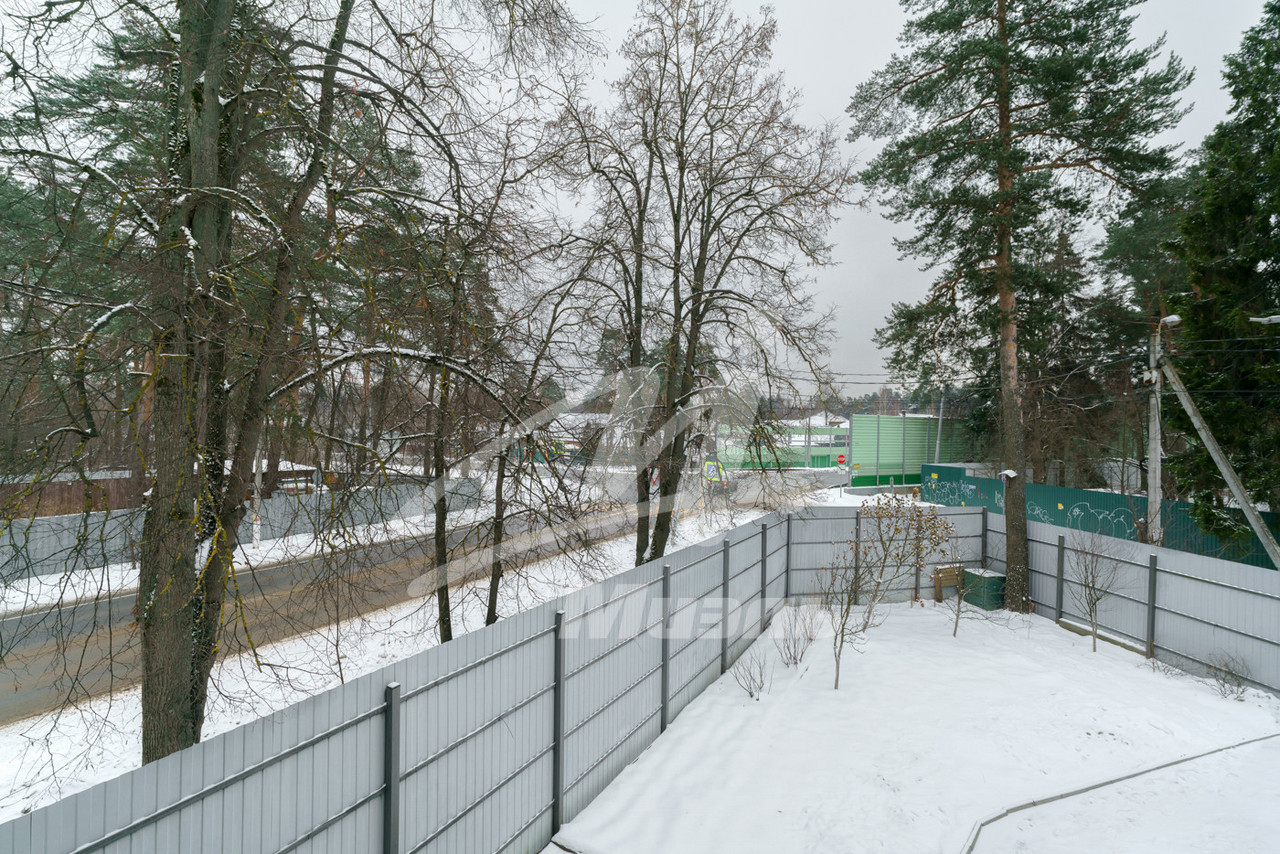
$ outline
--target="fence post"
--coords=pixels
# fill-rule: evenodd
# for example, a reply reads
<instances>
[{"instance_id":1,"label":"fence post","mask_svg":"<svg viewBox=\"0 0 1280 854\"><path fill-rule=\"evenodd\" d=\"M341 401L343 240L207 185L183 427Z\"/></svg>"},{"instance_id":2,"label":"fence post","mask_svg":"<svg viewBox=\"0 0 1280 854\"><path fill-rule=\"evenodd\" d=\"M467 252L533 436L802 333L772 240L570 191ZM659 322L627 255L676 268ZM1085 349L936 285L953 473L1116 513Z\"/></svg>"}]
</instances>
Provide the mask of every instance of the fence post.
<instances>
[{"instance_id":1,"label":"fence post","mask_svg":"<svg viewBox=\"0 0 1280 854\"><path fill-rule=\"evenodd\" d=\"M393 682L385 687L384 740L384 793L383 816L383 854L400 854L400 794L401 692L401 683Z\"/></svg>"},{"instance_id":2,"label":"fence post","mask_svg":"<svg viewBox=\"0 0 1280 854\"><path fill-rule=\"evenodd\" d=\"M730 570L730 540L726 537L722 542L722 588L721 675L728 671L728 644L729 628L728 621Z\"/></svg>"},{"instance_id":3,"label":"fence post","mask_svg":"<svg viewBox=\"0 0 1280 854\"><path fill-rule=\"evenodd\" d=\"M767 585L768 581L767 570L767 523L760 523L760 563L761 583L760 594L761 598L760 605L760 634L763 635L766 627L767 609Z\"/></svg>"},{"instance_id":4,"label":"fence post","mask_svg":"<svg viewBox=\"0 0 1280 854\"><path fill-rule=\"evenodd\" d=\"M860 510L855 510L854 543L854 566L855 570L860 569L860 552L861 530L861 517Z\"/></svg>"},{"instance_id":5,"label":"fence post","mask_svg":"<svg viewBox=\"0 0 1280 854\"><path fill-rule=\"evenodd\" d=\"M984 506L981 511L981 562L980 567L985 570L988 563L988 508Z\"/></svg>"},{"instance_id":6,"label":"fence post","mask_svg":"<svg viewBox=\"0 0 1280 854\"><path fill-rule=\"evenodd\" d=\"M914 568L913 595L913 602L920 600L920 586L923 563L921 537L922 525L918 525L914 541L914 552L913 556ZM915 513L919 513L919 509L917 506ZM922 520L922 514L920 514Z\"/></svg>"},{"instance_id":7,"label":"fence post","mask_svg":"<svg viewBox=\"0 0 1280 854\"><path fill-rule=\"evenodd\" d=\"M789 512L786 519L785 533L786 543L784 554L784 599L789 602L791 598L791 558L792 528L793 514Z\"/></svg>"},{"instance_id":8,"label":"fence post","mask_svg":"<svg viewBox=\"0 0 1280 854\"><path fill-rule=\"evenodd\" d=\"M1060 534L1057 537L1057 603L1053 608L1053 621L1058 622L1062 617L1062 587L1066 578L1066 538Z\"/></svg>"},{"instance_id":9,"label":"fence post","mask_svg":"<svg viewBox=\"0 0 1280 854\"><path fill-rule=\"evenodd\" d=\"M553 836L560 829L562 820L564 752L563 748L564 696L564 639L563 628L565 611L556 611L554 622L554 661L553 672L554 688L552 718L553 734L551 827Z\"/></svg>"},{"instance_id":10,"label":"fence post","mask_svg":"<svg viewBox=\"0 0 1280 854\"><path fill-rule=\"evenodd\" d=\"M1152 553L1149 558L1148 601L1147 628L1147 657L1154 658L1155 652L1156 599L1158 570L1157 555Z\"/></svg>"},{"instance_id":11,"label":"fence post","mask_svg":"<svg viewBox=\"0 0 1280 854\"><path fill-rule=\"evenodd\" d=\"M861 548L860 549L861 533L861 517L860 510L855 510L854 543L854 566L855 578L860 578ZM854 602L855 606L859 605L859 593L860 583L854 584Z\"/></svg>"},{"instance_id":12,"label":"fence post","mask_svg":"<svg viewBox=\"0 0 1280 854\"><path fill-rule=\"evenodd\" d=\"M663 615L661 641L661 666L660 670L661 694L660 732L664 732L669 722L669 706L670 694L669 685L670 643L671 589L671 564L662 564L662 587Z\"/></svg>"}]
</instances>

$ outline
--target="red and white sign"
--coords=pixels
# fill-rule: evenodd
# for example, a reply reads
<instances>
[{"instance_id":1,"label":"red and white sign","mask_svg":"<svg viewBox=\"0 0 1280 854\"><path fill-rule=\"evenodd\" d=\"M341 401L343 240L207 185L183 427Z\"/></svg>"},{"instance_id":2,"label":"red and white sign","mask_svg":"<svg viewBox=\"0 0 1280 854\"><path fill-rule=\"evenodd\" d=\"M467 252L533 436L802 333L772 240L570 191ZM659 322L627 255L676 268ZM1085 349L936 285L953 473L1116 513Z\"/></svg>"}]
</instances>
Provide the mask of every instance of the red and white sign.
<instances>
[{"instance_id":1,"label":"red and white sign","mask_svg":"<svg viewBox=\"0 0 1280 854\"><path fill-rule=\"evenodd\" d=\"M846 463L846 458L844 454L840 454L837 458L837 462L842 465Z\"/></svg>"}]
</instances>

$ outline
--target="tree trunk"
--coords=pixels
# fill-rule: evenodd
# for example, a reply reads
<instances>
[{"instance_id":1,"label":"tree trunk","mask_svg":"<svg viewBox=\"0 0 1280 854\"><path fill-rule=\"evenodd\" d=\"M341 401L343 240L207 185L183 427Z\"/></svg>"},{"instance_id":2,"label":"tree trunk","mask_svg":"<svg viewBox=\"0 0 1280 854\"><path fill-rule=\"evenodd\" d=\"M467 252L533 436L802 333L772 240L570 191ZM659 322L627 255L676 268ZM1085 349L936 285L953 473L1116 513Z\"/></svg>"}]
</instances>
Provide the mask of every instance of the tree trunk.
<instances>
[{"instance_id":1,"label":"tree trunk","mask_svg":"<svg viewBox=\"0 0 1280 854\"><path fill-rule=\"evenodd\" d=\"M485 625L491 625L498 620L498 602L499 590L503 574L502 552L506 506L504 492L507 458L507 451L502 442L504 424L499 429L498 436L499 454L496 465L495 486L495 498L492 537L492 558Z\"/></svg>"},{"instance_id":2,"label":"tree trunk","mask_svg":"<svg viewBox=\"0 0 1280 854\"><path fill-rule=\"evenodd\" d=\"M281 227L266 323L252 351L257 357L238 412L232 413L223 379L226 356L225 316L217 301L200 295L219 289L218 271L229 241L231 218L221 194L206 191L228 185L223 158L232 142L223 134L223 104L215 95L223 90L236 0L179 5L180 78L170 131L187 145L170 142L170 170L192 189L190 205L174 205L164 226L169 250L161 257L166 276L153 297L163 332L157 335L153 440L156 454L155 480L144 522L139 572L139 615L143 654L143 762L149 762L196 743L200 739L210 674L220 646L222 614L235 539L234 526L241 516L248 471L263 425L289 313L289 297L297 267L305 206L322 177L332 128L337 60L343 46L353 0L341 0L322 75L316 139L321 139L294 194ZM237 444L227 469L227 442L233 435Z\"/></svg>"},{"instance_id":3,"label":"tree trunk","mask_svg":"<svg viewBox=\"0 0 1280 854\"><path fill-rule=\"evenodd\" d=\"M197 573L194 462L196 454L193 382L184 331L167 331L158 342L152 420L155 438L154 477L143 525L140 554L138 603L143 667L142 684L142 761L150 762L197 742L200 723L192 718L192 645L195 625L194 600Z\"/></svg>"},{"instance_id":4,"label":"tree trunk","mask_svg":"<svg viewBox=\"0 0 1280 854\"><path fill-rule=\"evenodd\" d=\"M453 638L452 631L448 573L448 534L447 527L448 515L446 481L447 467L445 453L445 436L449 398L449 380L442 374L440 385L440 396L432 445L433 463L433 485L435 494L434 513L434 558L436 575L439 636L440 643L449 642Z\"/></svg>"},{"instance_id":5,"label":"tree trunk","mask_svg":"<svg viewBox=\"0 0 1280 854\"><path fill-rule=\"evenodd\" d=\"M685 461L685 445L688 429L679 432L661 456L659 491L659 505L650 548L649 560L654 560L663 556L673 528L676 497L680 487Z\"/></svg>"},{"instance_id":6,"label":"tree trunk","mask_svg":"<svg viewBox=\"0 0 1280 854\"><path fill-rule=\"evenodd\" d=\"M651 481L649 467L643 465L637 460L635 478L637 517L636 524L636 540L635 565L639 566L644 562L649 547L650 521L649 494ZM637 439L637 454L640 447L639 439Z\"/></svg>"},{"instance_id":7,"label":"tree trunk","mask_svg":"<svg viewBox=\"0 0 1280 854\"><path fill-rule=\"evenodd\" d=\"M139 566L139 618L143 658L142 711L143 715L142 758L147 763L198 742L203 718L192 702L199 692L199 669L193 665L203 612L199 589L203 576L206 548L196 549L202 520L197 517L197 498L208 508L208 470L200 472L200 432L212 403L199 400L200 362L207 350L197 344L211 320L196 296L204 286L212 286L227 223L216 197L203 195L204 188L225 186L221 157L221 104L204 93L222 90L226 72L227 43L236 0L212 0L208 3L179 5L179 84L170 108L170 133L185 140L185 145L170 140L170 172L200 195L189 204L173 205L164 227L171 247L195 245L195 252L170 248L161 255L163 281L153 296L162 332L156 336L153 425L155 475L145 516Z\"/></svg>"},{"instance_id":8,"label":"tree trunk","mask_svg":"<svg viewBox=\"0 0 1280 854\"><path fill-rule=\"evenodd\" d=\"M998 171L996 290L1000 315L999 350L1001 389L1001 420L1004 464L1015 473L1005 480L1006 553L1006 608L1021 612L1030 611L1026 507L1025 498L1027 458L1018 367L1018 336L1015 283L1013 277L1013 231L1011 222L1015 176L1012 149L1012 117L1006 0L999 0L996 11L999 40L1004 49L999 60L997 86L997 105L1001 153Z\"/></svg>"}]
</instances>

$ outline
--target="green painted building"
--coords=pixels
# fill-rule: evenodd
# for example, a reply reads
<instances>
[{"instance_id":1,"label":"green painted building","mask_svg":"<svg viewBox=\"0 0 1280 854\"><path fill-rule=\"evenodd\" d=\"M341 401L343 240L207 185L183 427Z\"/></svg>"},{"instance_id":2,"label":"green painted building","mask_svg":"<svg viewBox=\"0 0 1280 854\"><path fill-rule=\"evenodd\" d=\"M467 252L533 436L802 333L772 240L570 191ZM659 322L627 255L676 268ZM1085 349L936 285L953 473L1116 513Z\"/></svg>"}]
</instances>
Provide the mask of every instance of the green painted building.
<instances>
[{"instance_id":1,"label":"green painted building","mask_svg":"<svg viewBox=\"0 0 1280 854\"><path fill-rule=\"evenodd\" d=\"M974 457L973 443L961 420L911 414L892 416L859 415L838 417L825 414L801 421L783 423L784 440L779 443L776 460L765 459L765 467L776 465L786 468L833 468L841 465L839 458L843 454L853 486L865 486L920 483L921 466L932 463L967 461ZM760 463L748 455L741 441L731 437L720 443L720 461L730 468L758 468Z\"/></svg>"}]
</instances>

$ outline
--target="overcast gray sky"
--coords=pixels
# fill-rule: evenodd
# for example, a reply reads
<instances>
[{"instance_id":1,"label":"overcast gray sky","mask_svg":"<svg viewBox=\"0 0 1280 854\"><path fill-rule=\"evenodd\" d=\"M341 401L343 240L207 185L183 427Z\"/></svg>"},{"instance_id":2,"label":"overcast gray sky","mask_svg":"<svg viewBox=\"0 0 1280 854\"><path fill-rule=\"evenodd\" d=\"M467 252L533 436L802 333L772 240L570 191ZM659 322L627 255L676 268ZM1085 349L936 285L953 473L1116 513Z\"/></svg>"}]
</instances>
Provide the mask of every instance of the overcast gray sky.
<instances>
[{"instance_id":1,"label":"overcast gray sky","mask_svg":"<svg viewBox=\"0 0 1280 854\"><path fill-rule=\"evenodd\" d=\"M904 17L896 0L779 0L774 9L780 27L775 47L775 66L785 72L788 83L804 93L803 117L812 123L835 119L847 126L844 110L857 83L882 66L894 50ZM883 360L871 338L895 301L914 301L924 296L931 277L910 260L899 260L891 241L897 228L874 211L849 209L830 235L837 265L817 272L814 290L817 300L837 311L839 336L832 346L831 366L848 380L845 393L860 394L875 390L883 376ZM1196 70L1196 78L1183 97L1195 107L1167 140L1193 149L1225 114L1230 100L1222 89L1222 58L1237 49L1244 30L1260 21L1265 0L1150 0L1139 7L1135 35L1143 46L1166 33L1167 48ZM612 52L630 26L634 6L625 0L567 0L582 16L596 20ZM759 0L731 0L742 14L755 15L761 4ZM851 156L866 155L865 146L845 145Z\"/></svg>"}]
</instances>

